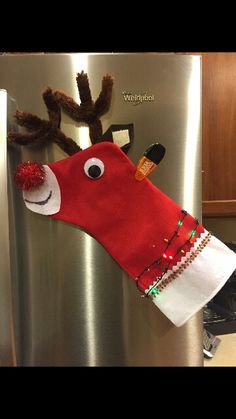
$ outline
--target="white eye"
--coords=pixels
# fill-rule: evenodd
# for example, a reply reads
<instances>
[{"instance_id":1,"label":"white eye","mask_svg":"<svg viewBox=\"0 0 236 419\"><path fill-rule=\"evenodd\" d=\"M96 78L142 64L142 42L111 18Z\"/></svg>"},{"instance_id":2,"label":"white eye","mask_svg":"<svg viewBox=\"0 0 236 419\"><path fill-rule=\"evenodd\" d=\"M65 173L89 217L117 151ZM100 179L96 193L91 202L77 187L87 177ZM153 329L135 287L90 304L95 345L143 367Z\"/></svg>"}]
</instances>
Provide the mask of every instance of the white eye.
<instances>
[{"instance_id":1,"label":"white eye","mask_svg":"<svg viewBox=\"0 0 236 419\"><path fill-rule=\"evenodd\" d=\"M104 164L100 159L96 158L91 158L87 160L84 165L84 170L87 176L93 179L97 179L101 177L103 175L104 171Z\"/></svg>"},{"instance_id":2,"label":"white eye","mask_svg":"<svg viewBox=\"0 0 236 419\"><path fill-rule=\"evenodd\" d=\"M60 210L61 202L61 197L60 188L57 180L55 175L51 169L46 165L44 165L44 169L46 174L45 182L38 188L34 190L30 191L23 191L23 198L27 208L34 212L45 215L51 215L56 213Z\"/></svg>"}]
</instances>

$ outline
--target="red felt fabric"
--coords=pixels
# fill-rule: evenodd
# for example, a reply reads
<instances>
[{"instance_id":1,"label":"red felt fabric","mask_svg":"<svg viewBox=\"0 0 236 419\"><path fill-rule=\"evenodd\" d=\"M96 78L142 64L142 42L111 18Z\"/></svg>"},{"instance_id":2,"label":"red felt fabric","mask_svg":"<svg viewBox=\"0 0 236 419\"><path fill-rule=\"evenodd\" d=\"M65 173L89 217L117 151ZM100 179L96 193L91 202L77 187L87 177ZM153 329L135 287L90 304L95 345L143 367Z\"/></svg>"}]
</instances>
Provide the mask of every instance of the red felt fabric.
<instances>
[{"instance_id":1,"label":"red felt fabric","mask_svg":"<svg viewBox=\"0 0 236 419\"><path fill-rule=\"evenodd\" d=\"M171 238L177 227L178 221L182 219L183 215L179 206L156 187L147 179L138 182L134 176L136 167L123 152L114 143L104 142L92 146L63 160L48 165L55 174L59 183L61 191L61 207L59 212L51 217L78 225L98 240L125 271L134 279L143 271L145 267L151 264L162 255L167 245L163 238ZM176 251L185 243L189 236L189 232L197 226L194 218L188 214L179 230L179 237L175 236L168 250L167 255L175 255ZM84 171L84 163L93 156L103 161L105 168L103 176L95 180L88 177ZM139 283L140 287L144 290L152 284L156 275L160 275L166 262L163 258L160 265L156 265L148 272L141 276ZM184 256L179 252L169 266L169 268ZM197 227L196 238L204 229L200 223ZM189 243L183 248L187 251L194 245Z\"/></svg>"}]
</instances>

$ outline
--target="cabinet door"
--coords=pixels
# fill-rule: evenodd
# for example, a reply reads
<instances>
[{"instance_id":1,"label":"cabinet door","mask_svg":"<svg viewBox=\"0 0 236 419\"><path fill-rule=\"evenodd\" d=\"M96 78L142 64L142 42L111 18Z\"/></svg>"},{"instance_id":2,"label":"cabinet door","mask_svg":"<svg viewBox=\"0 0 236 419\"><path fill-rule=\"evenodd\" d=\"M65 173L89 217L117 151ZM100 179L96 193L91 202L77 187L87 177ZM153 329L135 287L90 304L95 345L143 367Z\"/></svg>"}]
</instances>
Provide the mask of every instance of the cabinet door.
<instances>
[{"instance_id":1,"label":"cabinet door","mask_svg":"<svg viewBox=\"0 0 236 419\"><path fill-rule=\"evenodd\" d=\"M203 216L236 216L236 53L202 53L202 135L203 157Z\"/></svg>"}]
</instances>

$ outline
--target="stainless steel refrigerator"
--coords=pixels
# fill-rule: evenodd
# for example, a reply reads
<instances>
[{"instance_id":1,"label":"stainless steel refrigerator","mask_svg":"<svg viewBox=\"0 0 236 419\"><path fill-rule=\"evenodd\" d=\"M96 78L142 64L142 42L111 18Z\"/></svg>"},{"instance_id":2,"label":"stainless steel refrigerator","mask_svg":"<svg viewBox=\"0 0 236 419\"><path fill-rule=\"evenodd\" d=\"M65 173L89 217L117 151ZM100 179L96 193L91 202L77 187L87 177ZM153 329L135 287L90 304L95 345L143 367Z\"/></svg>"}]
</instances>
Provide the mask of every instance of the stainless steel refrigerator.
<instances>
[{"instance_id":1,"label":"stainless steel refrigerator","mask_svg":"<svg viewBox=\"0 0 236 419\"><path fill-rule=\"evenodd\" d=\"M75 226L41 216L26 209L20 193L14 185L13 174L18 161L35 160L45 163L65 158L65 154L56 145L19 147L7 146L7 130L17 130L12 116L16 108L27 111L47 119L47 113L41 94L45 87L62 90L79 102L76 80L76 73L82 70L88 73L92 95L96 98L100 91L102 76L108 73L114 77L114 86L111 109L102 119L103 133L113 124L134 124L134 142L127 155L135 164L149 145L157 140L167 148L165 158L150 176L152 182L194 216L201 218L201 57L177 54L137 53L127 54L113 53L105 54L79 53L75 54L5 54L0 57L0 145L0 365L39 366L198 366L203 364L202 345L202 313L200 312L180 328L175 327L150 300L141 298L134 283L103 248L99 243ZM88 128L75 123L63 114L61 129L85 149L90 145Z\"/></svg>"}]
</instances>

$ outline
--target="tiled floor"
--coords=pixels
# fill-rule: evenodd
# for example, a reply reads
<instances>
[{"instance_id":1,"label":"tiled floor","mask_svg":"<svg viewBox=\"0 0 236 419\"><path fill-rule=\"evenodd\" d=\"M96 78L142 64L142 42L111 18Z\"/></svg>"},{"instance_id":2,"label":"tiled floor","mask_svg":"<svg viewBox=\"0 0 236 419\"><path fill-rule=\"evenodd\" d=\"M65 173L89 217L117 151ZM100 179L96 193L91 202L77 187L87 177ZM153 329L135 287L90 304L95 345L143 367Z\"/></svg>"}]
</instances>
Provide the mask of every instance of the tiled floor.
<instances>
[{"instance_id":1,"label":"tiled floor","mask_svg":"<svg viewBox=\"0 0 236 419\"><path fill-rule=\"evenodd\" d=\"M221 335L217 336L221 339L221 341L219 345L213 358L211 359L204 359L204 366L208 367L215 366L236 366L236 333L232 334Z\"/></svg>"}]
</instances>

